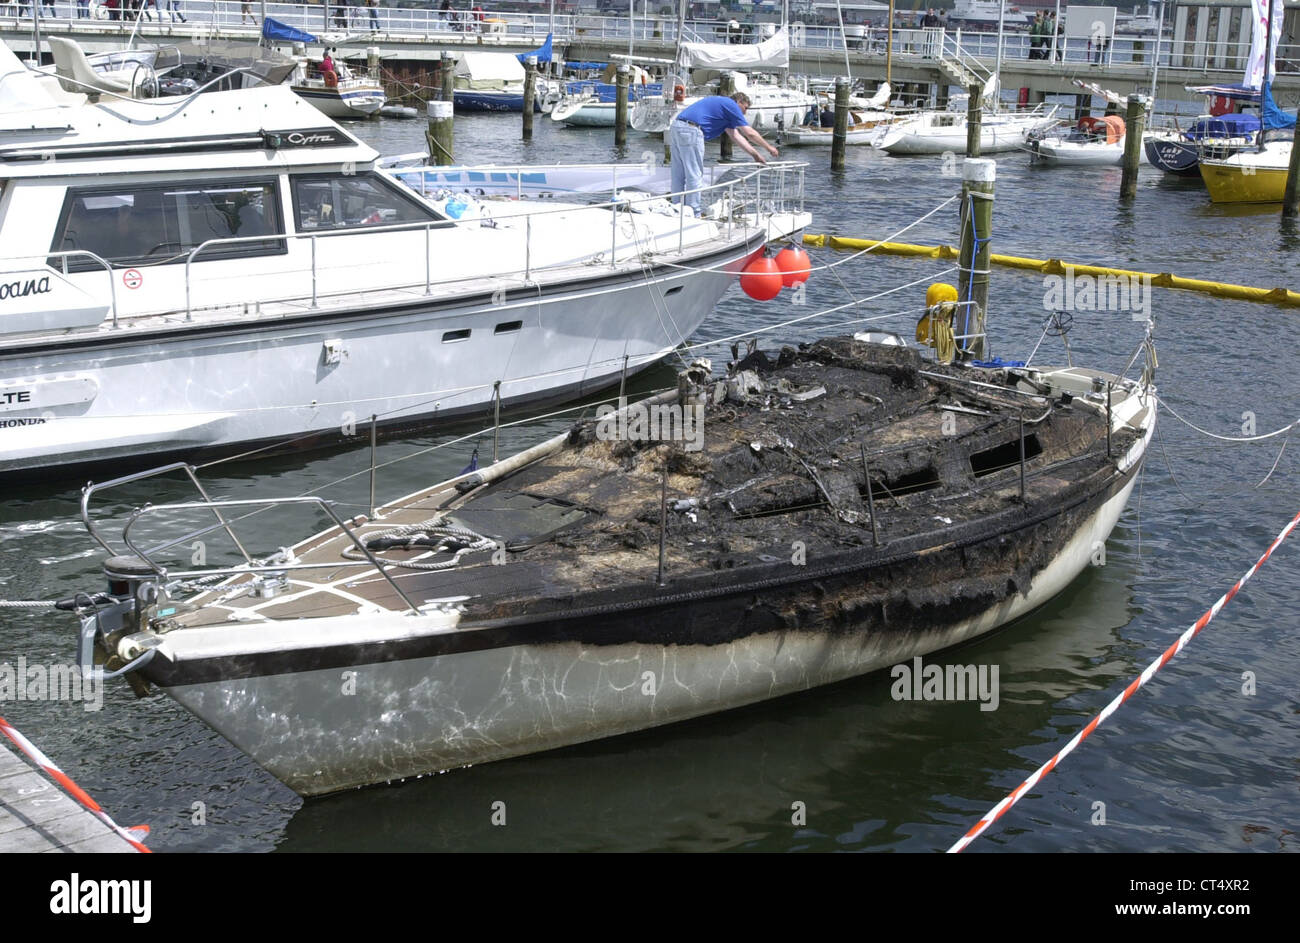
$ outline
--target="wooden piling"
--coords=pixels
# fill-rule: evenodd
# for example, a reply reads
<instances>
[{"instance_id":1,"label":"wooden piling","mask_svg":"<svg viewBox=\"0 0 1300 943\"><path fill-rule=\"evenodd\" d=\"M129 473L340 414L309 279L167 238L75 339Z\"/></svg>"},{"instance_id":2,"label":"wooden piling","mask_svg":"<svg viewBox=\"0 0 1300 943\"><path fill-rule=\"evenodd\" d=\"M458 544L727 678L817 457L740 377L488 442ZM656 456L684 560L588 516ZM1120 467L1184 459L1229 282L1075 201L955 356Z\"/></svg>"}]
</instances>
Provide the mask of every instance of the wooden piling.
<instances>
[{"instance_id":1,"label":"wooden piling","mask_svg":"<svg viewBox=\"0 0 1300 943\"><path fill-rule=\"evenodd\" d=\"M528 56L524 64L525 74L522 115L522 140L531 141L533 134L533 120L537 73L536 56Z\"/></svg>"},{"instance_id":2,"label":"wooden piling","mask_svg":"<svg viewBox=\"0 0 1300 943\"><path fill-rule=\"evenodd\" d=\"M431 161L436 165L443 166L454 164L454 126L453 105L451 101L431 101L427 102L427 122L426 138Z\"/></svg>"},{"instance_id":3,"label":"wooden piling","mask_svg":"<svg viewBox=\"0 0 1300 943\"><path fill-rule=\"evenodd\" d=\"M454 102L454 80L456 59L453 53L443 52L440 61L440 70L441 100L447 102Z\"/></svg>"},{"instance_id":4,"label":"wooden piling","mask_svg":"<svg viewBox=\"0 0 1300 943\"><path fill-rule=\"evenodd\" d=\"M616 102L614 132L614 141L617 148L626 147L628 112L628 102L630 79L630 67L626 64L622 64L617 67L616 82Z\"/></svg>"},{"instance_id":5,"label":"wooden piling","mask_svg":"<svg viewBox=\"0 0 1300 943\"><path fill-rule=\"evenodd\" d=\"M1294 218L1300 215L1300 188L1298 184L1300 176L1300 120L1296 125L1289 165L1287 181L1285 189L1282 214L1284 218Z\"/></svg>"},{"instance_id":6,"label":"wooden piling","mask_svg":"<svg viewBox=\"0 0 1300 943\"><path fill-rule=\"evenodd\" d=\"M719 95L730 97L735 92L734 74L730 72L723 72L719 81ZM725 133L720 136L720 162L731 162L733 155L733 143L729 135Z\"/></svg>"},{"instance_id":7,"label":"wooden piling","mask_svg":"<svg viewBox=\"0 0 1300 943\"><path fill-rule=\"evenodd\" d=\"M963 177L961 219L961 240L958 269L960 302L956 334L973 336L962 338L957 345L962 359L983 359L987 355L984 335L987 309L996 162L991 159L966 159L963 164Z\"/></svg>"},{"instance_id":8,"label":"wooden piling","mask_svg":"<svg viewBox=\"0 0 1300 943\"><path fill-rule=\"evenodd\" d=\"M1134 94L1127 97L1126 133L1123 157L1120 196L1121 202L1136 199L1138 170L1142 153L1142 142L1145 120L1146 105L1145 98L1140 95Z\"/></svg>"},{"instance_id":9,"label":"wooden piling","mask_svg":"<svg viewBox=\"0 0 1300 943\"><path fill-rule=\"evenodd\" d=\"M832 140L831 172L843 172L845 168L849 106L849 79L845 77L837 77L835 85L835 116Z\"/></svg>"},{"instance_id":10,"label":"wooden piling","mask_svg":"<svg viewBox=\"0 0 1300 943\"><path fill-rule=\"evenodd\" d=\"M983 93L983 86L978 83L973 83L968 86L967 137L966 158L976 158L980 157L981 129L981 97Z\"/></svg>"}]
</instances>

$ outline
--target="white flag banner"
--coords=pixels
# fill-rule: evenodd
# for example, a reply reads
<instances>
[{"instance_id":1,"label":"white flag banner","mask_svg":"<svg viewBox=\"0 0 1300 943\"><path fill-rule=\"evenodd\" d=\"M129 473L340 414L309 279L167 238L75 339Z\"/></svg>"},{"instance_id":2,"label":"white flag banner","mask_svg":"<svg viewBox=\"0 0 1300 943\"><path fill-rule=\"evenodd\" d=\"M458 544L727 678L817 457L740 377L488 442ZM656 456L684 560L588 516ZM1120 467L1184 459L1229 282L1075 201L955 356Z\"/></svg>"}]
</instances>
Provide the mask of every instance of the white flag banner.
<instances>
[{"instance_id":1,"label":"white flag banner","mask_svg":"<svg viewBox=\"0 0 1300 943\"><path fill-rule=\"evenodd\" d=\"M1273 0L1272 27L1272 40L1267 42L1268 24L1268 0L1252 0L1253 25L1251 51L1244 78L1244 84L1253 88L1260 88L1264 80L1266 53L1268 57L1268 73L1271 78L1275 73L1275 62L1276 52L1282 33L1284 10L1284 0Z\"/></svg>"}]
</instances>

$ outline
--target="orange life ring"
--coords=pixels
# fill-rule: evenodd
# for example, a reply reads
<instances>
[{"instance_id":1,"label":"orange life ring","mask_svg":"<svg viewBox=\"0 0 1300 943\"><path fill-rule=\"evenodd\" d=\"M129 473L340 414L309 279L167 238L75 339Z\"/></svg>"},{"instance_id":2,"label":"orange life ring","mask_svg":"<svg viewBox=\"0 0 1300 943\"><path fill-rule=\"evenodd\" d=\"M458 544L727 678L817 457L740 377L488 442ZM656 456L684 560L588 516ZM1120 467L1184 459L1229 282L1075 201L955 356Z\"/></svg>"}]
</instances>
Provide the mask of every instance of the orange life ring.
<instances>
[{"instance_id":1,"label":"orange life ring","mask_svg":"<svg viewBox=\"0 0 1300 943\"><path fill-rule=\"evenodd\" d=\"M330 70L322 73L322 75L325 87L330 88L336 88L338 85L338 74L334 71Z\"/></svg>"},{"instance_id":2,"label":"orange life ring","mask_svg":"<svg viewBox=\"0 0 1300 943\"><path fill-rule=\"evenodd\" d=\"M683 102L685 98L685 89L683 85L679 84L674 86L673 98L674 102Z\"/></svg>"}]
</instances>

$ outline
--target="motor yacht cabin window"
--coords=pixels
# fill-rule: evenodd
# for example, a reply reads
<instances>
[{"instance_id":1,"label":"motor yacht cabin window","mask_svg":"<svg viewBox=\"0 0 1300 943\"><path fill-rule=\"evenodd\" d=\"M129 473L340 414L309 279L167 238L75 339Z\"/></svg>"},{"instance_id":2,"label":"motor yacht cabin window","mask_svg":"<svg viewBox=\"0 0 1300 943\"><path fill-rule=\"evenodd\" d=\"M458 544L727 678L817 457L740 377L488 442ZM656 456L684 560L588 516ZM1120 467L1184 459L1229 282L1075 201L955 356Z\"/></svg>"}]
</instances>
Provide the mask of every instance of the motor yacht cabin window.
<instances>
[{"instance_id":1,"label":"motor yacht cabin window","mask_svg":"<svg viewBox=\"0 0 1300 943\"><path fill-rule=\"evenodd\" d=\"M275 181L139 186L119 186L111 188L69 188L51 251L89 250L116 266L183 263L193 249L211 240L283 234L278 187ZM225 258L278 254L286 251L282 238L210 245L194 258L196 262ZM99 265L89 258L72 256L66 262L68 272L98 269ZM64 265L60 259L51 264Z\"/></svg>"},{"instance_id":2,"label":"motor yacht cabin window","mask_svg":"<svg viewBox=\"0 0 1300 943\"><path fill-rule=\"evenodd\" d=\"M359 174L302 175L291 178L298 232L304 232L443 221L443 217L402 192L393 184L378 174Z\"/></svg>"}]
</instances>

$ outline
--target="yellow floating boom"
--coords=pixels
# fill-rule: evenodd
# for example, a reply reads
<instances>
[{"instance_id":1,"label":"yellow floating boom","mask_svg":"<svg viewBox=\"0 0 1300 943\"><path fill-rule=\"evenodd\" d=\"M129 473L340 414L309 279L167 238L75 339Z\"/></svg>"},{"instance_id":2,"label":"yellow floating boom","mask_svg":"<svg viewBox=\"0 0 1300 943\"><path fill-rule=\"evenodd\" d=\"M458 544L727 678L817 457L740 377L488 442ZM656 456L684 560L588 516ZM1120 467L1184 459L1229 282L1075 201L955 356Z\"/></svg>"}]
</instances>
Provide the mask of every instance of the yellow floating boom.
<instances>
[{"instance_id":1,"label":"yellow floating boom","mask_svg":"<svg viewBox=\"0 0 1300 943\"><path fill-rule=\"evenodd\" d=\"M1068 263L1058 259L1043 260L1005 255L993 254L990 258L991 263L1051 275L1083 275L1149 279L1153 286L1200 292L1223 298L1270 303L1300 307L1300 293L1283 288L1262 288L1188 278L1167 273L1150 273L1109 267ZM958 259L959 253L956 248L944 245L932 246L888 242L815 234L804 234L804 245L855 250L871 249L878 253L939 259Z\"/></svg>"}]
</instances>

